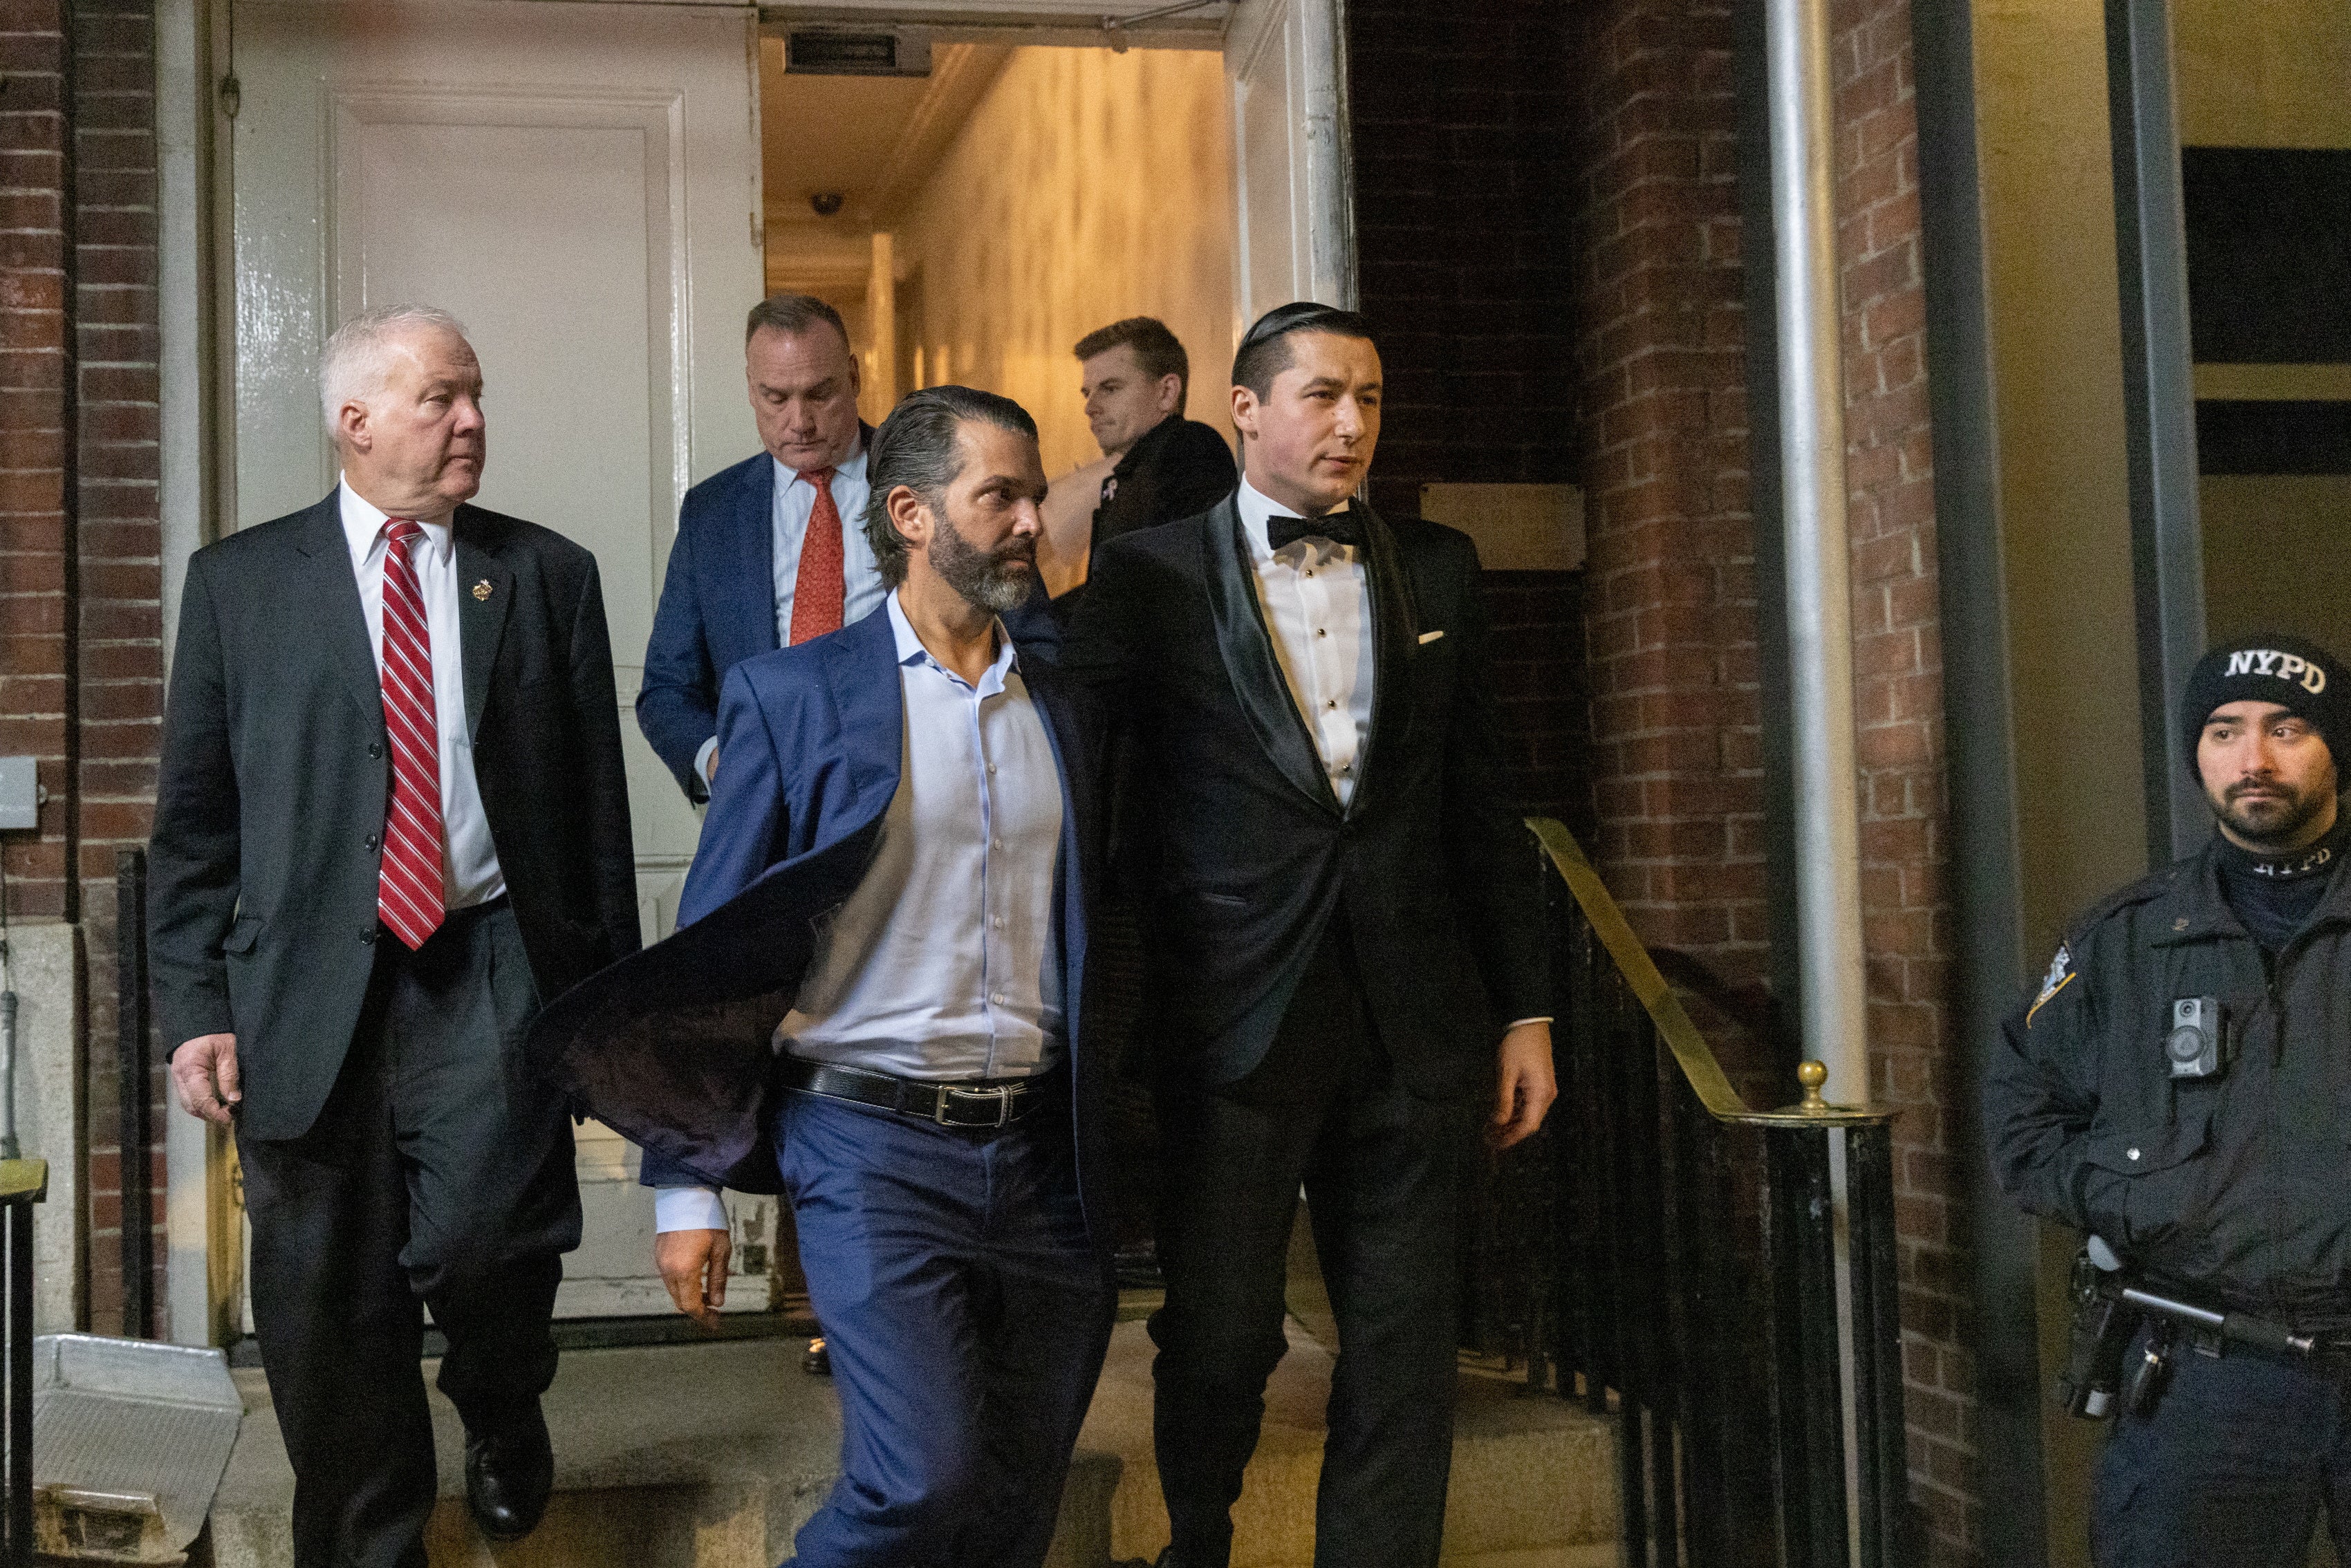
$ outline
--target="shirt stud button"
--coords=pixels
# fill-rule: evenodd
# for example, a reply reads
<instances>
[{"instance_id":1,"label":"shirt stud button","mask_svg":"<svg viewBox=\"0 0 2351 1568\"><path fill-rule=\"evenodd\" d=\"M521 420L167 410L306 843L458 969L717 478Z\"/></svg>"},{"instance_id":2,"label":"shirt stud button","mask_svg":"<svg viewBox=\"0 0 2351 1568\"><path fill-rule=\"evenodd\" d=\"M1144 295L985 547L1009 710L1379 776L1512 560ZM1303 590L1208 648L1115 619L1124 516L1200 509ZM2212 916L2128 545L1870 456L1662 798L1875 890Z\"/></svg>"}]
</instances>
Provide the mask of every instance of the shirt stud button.
<instances>
[{"instance_id":1,"label":"shirt stud button","mask_svg":"<svg viewBox=\"0 0 2351 1568\"><path fill-rule=\"evenodd\" d=\"M1331 709L1334 710L1336 706L1335 699L1326 700L1326 709Z\"/></svg>"},{"instance_id":2,"label":"shirt stud button","mask_svg":"<svg viewBox=\"0 0 2351 1568\"><path fill-rule=\"evenodd\" d=\"M1321 628L1317 628L1315 633L1317 639L1327 637L1327 630Z\"/></svg>"},{"instance_id":3,"label":"shirt stud button","mask_svg":"<svg viewBox=\"0 0 2351 1568\"><path fill-rule=\"evenodd\" d=\"M2135 1162L2140 1160L2142 1155L2142 1151L2137 1147L2133 1147L2126 1150L2126 1159Z\"/></svg>"}]
</instances>

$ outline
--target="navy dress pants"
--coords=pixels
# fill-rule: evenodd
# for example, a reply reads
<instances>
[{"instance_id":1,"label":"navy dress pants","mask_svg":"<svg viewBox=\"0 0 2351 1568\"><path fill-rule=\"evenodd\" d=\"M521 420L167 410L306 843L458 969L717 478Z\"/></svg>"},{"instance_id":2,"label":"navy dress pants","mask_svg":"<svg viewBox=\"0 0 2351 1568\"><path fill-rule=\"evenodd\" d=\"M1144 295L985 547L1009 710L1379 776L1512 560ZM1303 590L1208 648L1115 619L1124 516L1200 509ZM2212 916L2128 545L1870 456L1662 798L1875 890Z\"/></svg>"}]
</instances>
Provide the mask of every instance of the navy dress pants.
<instances>
[{"instance_id":1,"label":"navy dress pants","mask_svg":"<svg viewBox=\"0 0 2351 1568\"><path fill-rule=\"evenodd\" d=\"M1067 1104L1045 1104L1003 1130L963 1130L808 1092L785 1094L776 1134L781 1175L791 1198L812 1308L825 1328L844 1424L841 1472L828 1499L795 1539L799 1568L1037 1568L1050 1546L1070 1458L1106 1352L1116 1301L1104 1254L1092 1246L1080 1205Z\"/></svg>"},{"instance_id":2,"label":"navy dress pants","mask_svg":"<svg viewBox=\"0 0 2351 1568\"><path fill-rule=\"evenodd\" d=\"M2181 1347L2174 1349L2169 1384L2147 1417L2121 1415L2099 1464L2095 1483L2091 1528L2094 1562L2105 1568L2303 1568L2321 1507L2338 1548L2351 1524L2351 1421L2341 1369L2318 1368L2236 1350L2216 1360ZM2137 1364L2137 1345L2125 1364Z\"/></svg>"}]
</instances>

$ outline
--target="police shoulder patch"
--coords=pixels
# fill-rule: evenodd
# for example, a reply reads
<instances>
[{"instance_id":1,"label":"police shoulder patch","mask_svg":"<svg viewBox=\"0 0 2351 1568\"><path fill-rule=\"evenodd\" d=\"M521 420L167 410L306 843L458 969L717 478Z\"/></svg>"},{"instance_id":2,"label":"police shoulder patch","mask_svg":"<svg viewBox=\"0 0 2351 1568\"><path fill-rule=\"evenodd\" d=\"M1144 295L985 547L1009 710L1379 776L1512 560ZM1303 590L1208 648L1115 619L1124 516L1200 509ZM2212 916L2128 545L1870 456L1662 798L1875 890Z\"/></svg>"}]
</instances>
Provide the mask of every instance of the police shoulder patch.
<instances>
[{"instance_id":1,"label":"police shoulder patch","mask_svg":"<svg viewBox=\"0 0 2351 1568\"><path fill-rule=\"evenodd\" d=\"M2025 1027L2031 1029L2034 1015L2075 977L2069 944L2061 944L2053 959L2043 986L2026 1016Z\"/></svg>"}]
</instances>

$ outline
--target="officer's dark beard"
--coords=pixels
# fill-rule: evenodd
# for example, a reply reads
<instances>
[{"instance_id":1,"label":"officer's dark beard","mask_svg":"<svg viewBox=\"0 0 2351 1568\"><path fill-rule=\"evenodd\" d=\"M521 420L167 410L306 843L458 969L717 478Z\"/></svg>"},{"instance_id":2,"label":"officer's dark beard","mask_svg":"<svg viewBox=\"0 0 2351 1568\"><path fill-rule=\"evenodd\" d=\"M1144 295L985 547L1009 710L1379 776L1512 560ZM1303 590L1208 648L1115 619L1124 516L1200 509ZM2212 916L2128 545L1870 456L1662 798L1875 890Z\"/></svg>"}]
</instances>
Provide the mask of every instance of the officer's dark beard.
<instances>
[{"instance_id":1,"label":"officer's dark beard","mask_svg":"<svg viewBox=\"0 0 2351 1568\"><path fill-rule=\"evenodd\" d=\"M2262 794L2251 794L2255 785L2241 779L2216 795L2208 790L2208 802L2225 826L2247 845L2265 851L2281 851L2297 844L2333 799L2334 780L2331 777L2299 795L2277 780L2267 781Z\"/></svg>"},{"instance_id":2,"label":"officer's dark beard","mask_svg":"<svg viewBox=\"0 0 2351 1568\"><path fill-rule=\"evenodd\" d=\"M1035 571L1036 537L1012 537L991 551L972 545L954 526L942 507L934 510L939 525L927 549L932 569L959 595L977 607L1001 613L1015 610L1027 601L1037 580Z\"/></svg>"}]
</instances>

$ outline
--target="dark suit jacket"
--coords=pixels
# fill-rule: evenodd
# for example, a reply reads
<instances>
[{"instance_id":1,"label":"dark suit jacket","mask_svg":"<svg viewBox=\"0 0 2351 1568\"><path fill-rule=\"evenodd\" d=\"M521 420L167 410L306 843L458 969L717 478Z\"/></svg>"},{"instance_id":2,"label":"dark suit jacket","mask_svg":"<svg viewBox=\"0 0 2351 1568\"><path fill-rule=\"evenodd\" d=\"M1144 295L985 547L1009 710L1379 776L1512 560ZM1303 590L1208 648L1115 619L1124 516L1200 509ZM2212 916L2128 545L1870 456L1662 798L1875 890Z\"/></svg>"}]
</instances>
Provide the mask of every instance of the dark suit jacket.
<instances>
[{"instance_id":1,"label":"dark suit jacket","mask_svg":"<svg viewBox=\"0 0 2351 1568\"><path fill-rule=\"evenodd\" d=\"M1380 1040L1406 1082L1424 1094L1485 1092L1501 1025L1551 1011L1533 849L1503 799L1475 546L1460 532L1415 518L1384 523L1360 502L1376 648L1370 736L1348 808L1341 810L1280 669L1259 604L1238 510L1229 498L1204 515L1114 538L1095 555L1088 594L1061 650L1066 675L1106 691L1105 708L1134 739L1136 805L1121 821L1135 836L1147 968L1145 1019L1164 1071L1193 1082L1231 1083L1261 1061L1329 921L1344 920Z\"/></svg>"},{"instance_id":2,"label":"dark suit jacket","mask_svg":"<svg viewBox=\"0 0 2351 1568\"><path fill-rule=\"evenodd\" d=\"M243 1082L242 1132L265 1140L298 1136L316 1120L350 1042L373 963L380 855L391 778L380 683L335 493L315 506L208 545L190 559L168 701L151 855L151 971L167 1046L206 1033L235 1031ZM479 793L540 998L552 997L641 943L615 687L597 569L590 552L544 528L467 505L453 520L457 580L491 591L459 594L465 702Z\"/></svg>"},{"instance_id":3,"label":"dark suit jacket","mask_svg":"<svg viewBox=\"0 0 2351 1568\"><path fill-rule=\"evenodd\" d=\"M708 791L693 767L695 753L716 731L720 685L727 671L744 660L777 649L773 519L776 462L764 451L694 486L681 507L677 536L669 557L635 708L640 728L692 800L702 800ZM873 431L861 424L861 449L869 449ZM858 529L862 519L844 517L844 528Z\"/></svg>"},{"instance_id":4,"label":"dark suit jacket","mask_svg":"<svg viewBox=\"0 0 2351 1568\"><path fill-rule=\"evenodd\" d=\"M1093 512L1092 548L1099 549L1107 540L1139 528L1202 513L1236 491L1238 478L1229 447L1213 427L1173 413L1138 440L1116 465L1103 486L1109 495Z\"/></svg>"},{"instance_id":5,"label":"dark suit jacket","mask_svg":"<svg viewBox=\"0 0 2351 1568\"><path fill-rule=\"evenodd\" d=\"M838 632L743 663L727 674L720 710L721 768L674 936L589 981L549 1008L533 1029L531 1053L591 1113L646 1147L642 1176L650 1185L714 1183L742 1191L773 1192L780 1186L771 1145L772 1031L791 1004L813 952L813 925L848 896L864 873L901 776L905 716L890 620L878 612ZM1110 1235L1099 1103L1107 1065L1094 1062L1083 1041L1089 897L1101 852L1095 788L1100 727L1087 720L1085 694L1067 689L1042 660L1023 655L1021 670L1058 760L1066 805L1056 892L1081 1188L1097 1237Z\"/></svg>"}]
</instances>

